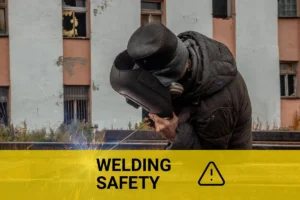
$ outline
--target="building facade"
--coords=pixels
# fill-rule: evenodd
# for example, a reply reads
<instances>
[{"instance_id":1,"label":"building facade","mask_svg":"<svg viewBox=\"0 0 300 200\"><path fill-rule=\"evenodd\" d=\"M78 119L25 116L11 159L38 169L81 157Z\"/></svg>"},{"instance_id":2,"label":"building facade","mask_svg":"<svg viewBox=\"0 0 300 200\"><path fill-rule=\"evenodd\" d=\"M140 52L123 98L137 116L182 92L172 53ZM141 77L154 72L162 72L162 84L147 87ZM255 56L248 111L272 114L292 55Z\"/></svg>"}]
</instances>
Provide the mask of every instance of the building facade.
<instances>
[{"instance_id":1,"label":"building facade","mask_svg":"<svg viewBox=\"0 0 300 200\"><path fill-rule=\"evenodd\" d=\"M140 25L153 21L161 21L177 34L184 31L191 30L200 32L227 45L237 60L237 65L247 84L253 107L253 114L254 126L262 122L262 127L271 126L284 127L293 126L295 122L295 112L299 110L300 105L297 68L299 68L300 50L300 0L250 0L226 0L213 1L209 0L52 0L31 0L25 3L24 0L0 0L0 124L20 124L26 121L27 125L32 128L50 127L54 128L63 123L69 124L73 121L87 121L93 124L98 124L99 128L127 128L129 121L133 124L141 120L141 110L127 105L125 99L112 90L109 81L109 73L115 56L124 49L130 36ZM228 7L228 17L224 18L214 17L215 8L212 2L227 3Z\"/></svg>"}]
</instances>

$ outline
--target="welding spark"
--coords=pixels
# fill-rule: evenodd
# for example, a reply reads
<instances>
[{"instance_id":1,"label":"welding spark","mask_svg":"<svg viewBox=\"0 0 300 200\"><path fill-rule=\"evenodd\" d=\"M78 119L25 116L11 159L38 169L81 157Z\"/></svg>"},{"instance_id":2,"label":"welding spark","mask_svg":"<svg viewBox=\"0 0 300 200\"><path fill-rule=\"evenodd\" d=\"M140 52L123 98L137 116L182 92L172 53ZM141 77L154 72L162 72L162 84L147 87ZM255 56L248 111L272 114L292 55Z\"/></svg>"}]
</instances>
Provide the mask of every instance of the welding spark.
<instances>
[{"instance_id":1,"label":"welding spark","mask_svg":"<svg viewBox=\"0 0 300 200\"><path fill-rule=\"evenodd\" d=\"M42 190L43 192L48 182L47 180L42 188Z\"/></svg>"},{"instance_id":2,"label":"welding spark","mask_svg":"<svg viewBox=\"0 0 300 200\"><path fill-rule=\"evenodd\" d=\"M59 193L62 183L62 181L60 179L59 184L58 191Z\"/></svg>"},{"instance_id":3,"label":"welding spark","mask_svg":"<svg viewBox=\"0 0 300 200\"><path fill-rule=\"evenodd\" d=\"M44 94L47 100L48 96L41 86L37 83L36 83L39 88L41 89Z\"/></svg>"},{"instance_id":4,"label":"welding spark","mask_svg":"<svg viewBox=\"0 0 300 200\"><path fill-rule=\"evenodd\" d=\"M122 140L119 142L114 146L110 149L108 150L113 150L114 149L120 144L126 140L138 131L145 126L147 125L144 124L140 126L140 128L134 131Z\"/></svg>"},{"instance_id":5,"label":"welding spark","mask_svg":"<svg viewBox=\"0 0 300 200\"><path fill-rule=\"evenodd\" d=\"M98 151L97 150L102 150L104 146L105 142L106 131L104 129L99 136L96 132L95 128L91 134L90 143L88 138L84 130L78 132L78 127L75 133L79 133L79 134L83 141L77 140L76 136L70 136L70 139L75 146L81 150L95 150L94 153L90 153L81 159L79 161L75 167L76 171L76 174L74 174L74 177L82 177L87 180L92 180L94 177L94 173L96 173L95 164L95 160L94 158L100 155L96 155ZM71 190L73 195L74 193L73 199L79 199L80 195L84 192L88 190L88 181L87 182L84 180L85 183L83 187L79 184L80 180L78 179L73 179L71 183ZM111 150L115 148L134 134L144 126L144 124L134 131L126 137L113 147L109 150ZM60 171L57 171L56 175L51 181L60 177ZM60 178L58 187L57 186L59 192L62 185L62 181ZM48 181L46 181L41 189L44 190L48 184ZM108 192L114 196L115 194L114 189ZM35 144L30 144L26 149L28 150ZM65 149L73 149L65 145ZM26 187L28 187L29 182L26 182ZM50 159L47 164L50 165L51 161Z\"/></svg>"}]
</instances>

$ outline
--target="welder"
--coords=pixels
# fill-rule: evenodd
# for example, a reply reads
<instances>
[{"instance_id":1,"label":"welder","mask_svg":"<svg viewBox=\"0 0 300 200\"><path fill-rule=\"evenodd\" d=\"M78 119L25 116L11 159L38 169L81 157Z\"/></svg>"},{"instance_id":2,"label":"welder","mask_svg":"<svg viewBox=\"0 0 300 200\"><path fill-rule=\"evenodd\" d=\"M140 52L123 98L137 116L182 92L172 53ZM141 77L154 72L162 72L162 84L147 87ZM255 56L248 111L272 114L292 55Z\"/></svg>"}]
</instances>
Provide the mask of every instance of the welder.
<instances>
[{"instance_id":1,"label":"welder","mask_svg":"<svg viewBox=\"0 0 300 200\"><path fill-rule=\"evenodd\" d=\"M129 39L127 49L129 55L139 67L152 73L164 86L168 88L172 96L172 102L174 113L171 119L161 118L155 114L149 113L149 117L154 123L154 128L156 132L162 133L169 142L166 149L252 149L252 108L246 84L242 76L238 71L235 59L227 46L198 32L192 31L186 31L181 33L176 36L171 30L161 23L154 22L144 25L135 30Z\"/></svg>"}]
</instances>

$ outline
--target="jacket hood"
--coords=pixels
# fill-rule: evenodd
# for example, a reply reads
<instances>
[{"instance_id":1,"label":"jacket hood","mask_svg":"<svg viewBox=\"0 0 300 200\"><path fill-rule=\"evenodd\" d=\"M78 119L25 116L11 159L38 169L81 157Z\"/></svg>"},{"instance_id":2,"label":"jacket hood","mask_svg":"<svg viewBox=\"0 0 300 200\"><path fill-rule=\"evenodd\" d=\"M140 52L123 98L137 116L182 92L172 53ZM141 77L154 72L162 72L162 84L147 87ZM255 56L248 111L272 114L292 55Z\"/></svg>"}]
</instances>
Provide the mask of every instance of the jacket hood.
<instances>
[{"instance_id":1,"label":"jacket hood","mask_svg":"<svg viewBox=\"0 0 300 200\"><path fill-rule=\"evenodd\" d=\"M238 72L236 65L235 59L230 51L227 46L217 41L211 39L200 33L192 31L188 31L180 34L178 36L187 46L189 50L190 54L190 58L194 69L193 73L196 73L193 83L194 87L190 88L186 91L185 98L192 97L198 100L212 95L227 86L230 82L234 80Z\"/></svg>"}]
</instances>

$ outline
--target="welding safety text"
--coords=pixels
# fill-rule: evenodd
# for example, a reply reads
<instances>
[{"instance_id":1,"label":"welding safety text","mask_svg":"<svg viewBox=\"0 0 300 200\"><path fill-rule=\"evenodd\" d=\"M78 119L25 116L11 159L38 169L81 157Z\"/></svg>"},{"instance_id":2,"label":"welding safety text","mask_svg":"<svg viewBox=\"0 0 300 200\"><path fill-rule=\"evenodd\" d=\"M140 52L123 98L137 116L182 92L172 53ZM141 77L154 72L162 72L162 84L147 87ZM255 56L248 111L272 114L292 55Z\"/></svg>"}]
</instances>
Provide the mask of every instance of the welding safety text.
<instances>
[{"instance_id":1,"label":"welding safety text","mask_svg":"<svg viewBox=\"0 0 300 200\"><path fill-rule=\"evenodd\" d=\"M114 158L97 158L96 161L99 172L122 172L122 173L127 172L151 172L151 173L160 171L167 172L171 170L171 162L168 158L162 159L158 159L142 158L144 159L133 158L129 160L128 159ZM133 173L121 175L118 174L118 176L112 176L108 177L104 175L97 177L97 188L100 189L156 189L158 185L159 179L160 181L160 176L151 176L147 175L139 176L132 176Z\"/></svg>"}]
</instances>

